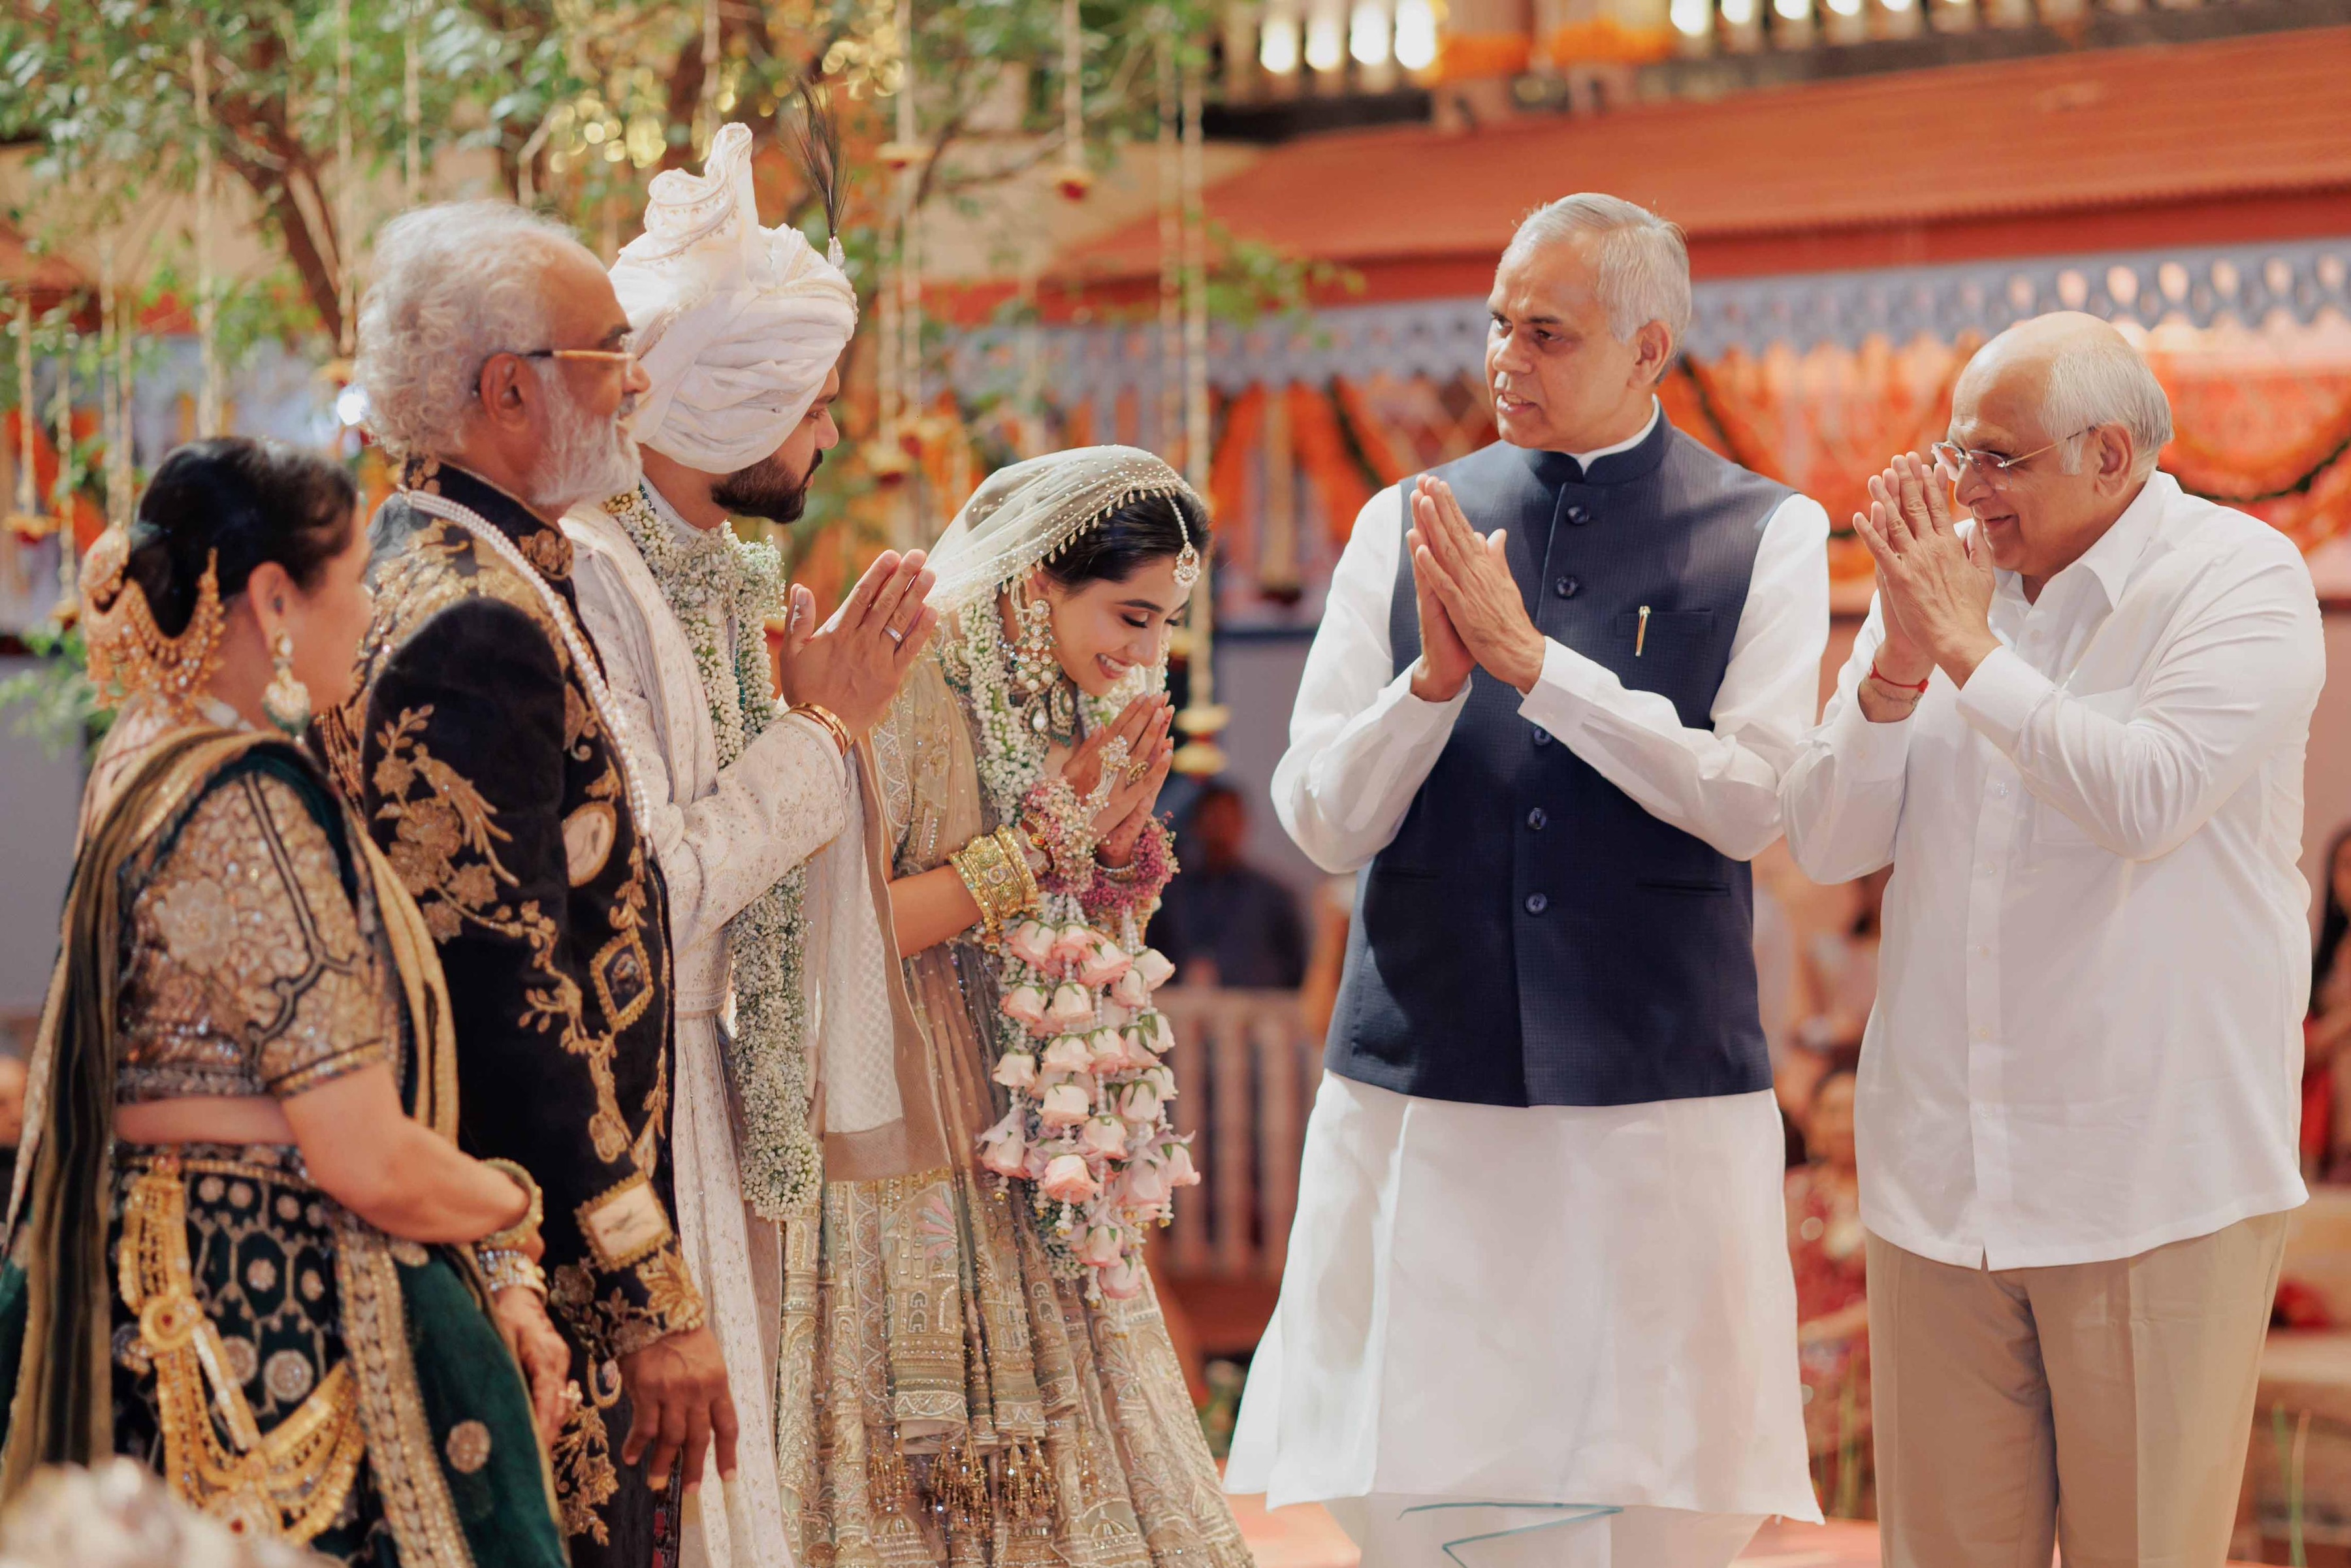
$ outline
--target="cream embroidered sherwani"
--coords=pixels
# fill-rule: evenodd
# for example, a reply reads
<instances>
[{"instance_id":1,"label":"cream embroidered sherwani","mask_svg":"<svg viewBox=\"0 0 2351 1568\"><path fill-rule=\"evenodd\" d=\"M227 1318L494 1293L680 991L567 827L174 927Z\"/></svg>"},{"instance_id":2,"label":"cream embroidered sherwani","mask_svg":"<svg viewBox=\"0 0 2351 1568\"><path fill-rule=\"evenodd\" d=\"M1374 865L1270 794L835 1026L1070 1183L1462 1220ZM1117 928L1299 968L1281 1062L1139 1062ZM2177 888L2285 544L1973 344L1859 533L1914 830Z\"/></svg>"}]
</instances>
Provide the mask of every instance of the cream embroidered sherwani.
<instances>
[{"instance_id":1,"label":"cream embroidered sherwani","mask_svg":"<svg viewBox=\"0 0 2351 1568\"><path fill-rule=\"evenodd\" d=\"M755 1214L743 1200L722 1032L730 972L726 922L841 831L856 811L851 772L825 728L807 717L784 717L749 741L736 762L721 768L708 698L688 635L623 527L601 510L582 506L564 520L577 554L575 576L582 621L597 645L651 813L647 832L669 887L675 973L677 1087L673 1138L678 1229L725 1357L740 1425L737 1472L718 1509L705 1489L698 1530L689 1515L682 1561L712 1568L760 1568L789 1562L785 1508L774 1448L775 1380L783 1288L781 1227ZM661 521L691 539L695 531L646 486ZM765 637L763 626L728 625L730 637Z\"/></svg>"}]
</instances>

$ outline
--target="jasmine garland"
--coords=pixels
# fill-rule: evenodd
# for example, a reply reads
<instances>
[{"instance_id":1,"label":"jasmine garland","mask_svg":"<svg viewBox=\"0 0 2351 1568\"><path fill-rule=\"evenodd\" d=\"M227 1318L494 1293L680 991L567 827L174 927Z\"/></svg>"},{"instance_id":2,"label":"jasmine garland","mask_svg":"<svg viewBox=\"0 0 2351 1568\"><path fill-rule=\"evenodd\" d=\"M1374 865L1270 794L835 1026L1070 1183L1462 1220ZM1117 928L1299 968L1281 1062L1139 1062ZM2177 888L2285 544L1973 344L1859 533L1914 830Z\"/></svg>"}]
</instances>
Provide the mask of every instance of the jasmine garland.
<instances>
[{"instance_id":1,"label":"jasmine garland","mask_svg":"<svg viewBox=\"0 0 2351 1568\"><path fill-rule=\"evenodd\" d=\"M821 1154L811 1129L799 967L804 940L804 871L796 867L743 909L726 925L735 1001L734 1027L726 1038L726 1068L742 1112L741 1176L745 1198L761 1217L776 1220L815 1207L821 1189ZM772 545L740 541L728 525L689 541L663 520L641 488L611 498L604 507L633 540L687 635L709 706L720 767L733 763L776 716L764 632L766 618L784 603L781 558Z\"/></svg>"}]
</instances>

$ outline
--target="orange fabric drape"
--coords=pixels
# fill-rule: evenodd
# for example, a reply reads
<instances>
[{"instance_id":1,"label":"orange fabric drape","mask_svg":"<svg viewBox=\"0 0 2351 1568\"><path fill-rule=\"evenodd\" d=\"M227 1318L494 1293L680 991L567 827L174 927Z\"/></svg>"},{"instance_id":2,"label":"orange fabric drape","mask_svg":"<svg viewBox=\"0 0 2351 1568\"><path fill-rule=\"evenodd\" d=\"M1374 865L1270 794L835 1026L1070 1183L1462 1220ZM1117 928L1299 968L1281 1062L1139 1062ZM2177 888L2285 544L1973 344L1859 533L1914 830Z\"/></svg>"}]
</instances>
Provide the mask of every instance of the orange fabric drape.
<instances>
[{"instance_id":1,"label":"orange fabric drape","mask_svg":"<svg viewBox=\"0 0 2351 1568\"><path fill-rule=\"evenodd\" d=\"M1920 340L1899 347L1876 340L1856 349L1771 347L1679 362L1659 390L1668 418L1716 451L1819 500L1832 518L1831 573L1844 581L1866 579L1870 561L1851 531L1851 517L1867 506L1867 482L1896 452L1922 451L1948 433L1954 383L1978 342ZM2351 351L2335 360L2300 337L2286 354L2217 334L2211 341L2152 349L2148 356L2172 402L2176 435L2160 460L2186 488L2264 517L2306 550L2351 529ZM1475 375L1430 381L1395 377L1286 387L1282 410L1292 455L1313 480L1299 537L1316 528L1341 544L1374 488L1456 456L1493 438ZM1258 465L1269 424L1267 387L1246 391L1227 409L1209 484L1227 556L1246 578L1258 559L1264 499Z\"/></svg>"},{"instance_id":2,"label":"orange fabric drape","mask_svg":"<svg viewBox=\"0 0 2351 1568\"><path fill-rule=\"evenodd\" d=\"M1343 546L1356 518L1374 493L1363 465L1349 448L1332 395L1302 383L1291 383L1288 398L1292 444L1298 459L1312 479L1323 511L1326 534L1334 545Z\"/></svg>"},{"instance_id":3,"label":"orange fabric drape","mask_svg":"<svg viewBox=\"0 0 2351 1568\"><path fill-rule=\"evenodd\" d=\"M1227 559L1255 560L1255 508L1250 503L1247 466L1261 438L1267 394L1263 386L1252 386L1233 402L1228 410L1223 433L1211 459L1208 499L1213 510L1213 523L1219 534L1218 555Z\"/></svg>"},{"instance_id":4,"label":"orange fabric drape","mask_svg":"<svg viewBox=\"0 0 2351 1568\"><path fill-rule=\"evenodd\" d=\"M1544 54L1552 64L1562 66L1616 63L1640 64L1669 57L1675 51L1676 38L1672 27L1631 28L1613 18L1604 16L1566 25L1553 30L1544 41Z\"/></svg>"},{"instance_id":5,"label":"orange fabric drape","mask_svg":"<svg viewBox=\"0 0 2351 1568\"><path fill-rule=\"evenodd\" d=\"M1361 390L1346 377L1334 377L1332 383L1332 398L1362 453L1383 485L1395 485L1417 469L1399 449L1383 423L1373 413Z\"/></svg>"},{"instance_id":6,"label":"orange fabric drape","mask_svg":"<svg viewBox=\"0 0 2351 1568\"><path fill-rule=\"evenodd\" d=\"M1532 41L1526 34L1448 34L1440 39L1437 75L1443 81L1515 77L1525 70L1532 56Z\"/></svg>"}]
</instances>

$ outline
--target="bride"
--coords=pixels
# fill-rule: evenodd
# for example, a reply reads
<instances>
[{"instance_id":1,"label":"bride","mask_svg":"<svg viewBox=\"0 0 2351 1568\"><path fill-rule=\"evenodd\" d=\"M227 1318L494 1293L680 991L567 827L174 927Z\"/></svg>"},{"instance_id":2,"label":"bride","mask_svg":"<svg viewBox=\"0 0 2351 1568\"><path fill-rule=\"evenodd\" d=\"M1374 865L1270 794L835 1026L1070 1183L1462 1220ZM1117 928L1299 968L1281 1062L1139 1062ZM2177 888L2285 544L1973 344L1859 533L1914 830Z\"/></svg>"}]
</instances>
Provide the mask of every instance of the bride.
<instances>
[{"instance_id":1,"label":"bride","mask_svg":"<svg viewBox=\"0 0 2351 1568\"><path fill-rule=\"evenodd\" d=\"M1154 806L1173 755L1164 681L1166 633L1199 571L1204 508L1172 467L1139 449L1097 446L1017 464L986 481L932 552L938 637L859 757L871 802L865 846L836 841L813 867L811 909L840 908L852 891L887 907L901 964L886 961L873 920L813 923L811 970L825 977L810 1005L826 1169L820 1224L787 1227L778 1441L797 1561L811 1564L1070 1564L1073 1568L1245 1568L1250 1558L1220 1490L1141 1257L1144 1233L1196 1175L1166 1117L1168 1030L1150 1002L1168 967L1139 937L1174 863Z\"/></svg>"}]
</instances>

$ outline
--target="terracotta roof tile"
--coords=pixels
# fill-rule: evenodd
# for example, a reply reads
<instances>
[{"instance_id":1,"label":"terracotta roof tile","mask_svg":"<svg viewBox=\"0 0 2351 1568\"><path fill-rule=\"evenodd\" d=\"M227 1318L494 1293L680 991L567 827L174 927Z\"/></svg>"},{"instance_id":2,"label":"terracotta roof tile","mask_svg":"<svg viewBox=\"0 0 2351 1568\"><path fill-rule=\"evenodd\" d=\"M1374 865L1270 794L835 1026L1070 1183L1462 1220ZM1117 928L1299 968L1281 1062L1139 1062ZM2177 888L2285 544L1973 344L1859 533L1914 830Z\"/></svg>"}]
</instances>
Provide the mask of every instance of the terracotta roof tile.
<instances>
[{"instance_id":1,"label":"terracotta roof tile","mask_svg":"<svg viewBox=\"0 0 2351 1568\"><path fill-rule=\"evenodd\" d=\"M1208 193L1210 217L1238 235L1299 253L1360 266L1497 253L1519 217L1536 204L1576 189L1601 189L1644 203L1682 224L1695 241L1829 230L1848 231L2273 193L2351 190L2351 26L2196 44L2095 51L1754 92L1714 102L1636 108L1599 117L1518 120L1457 135L1418 127L1311 138L1281 147ZM1156 269L1159 241L1155 219L1128 226L1068 256L1059 272L1071 277L1132 277Z\"/></svg>"}]
</instances>

